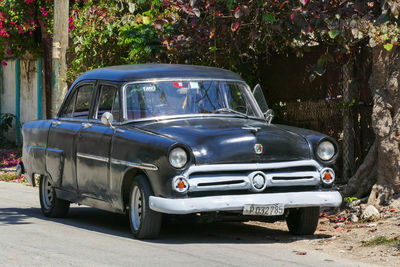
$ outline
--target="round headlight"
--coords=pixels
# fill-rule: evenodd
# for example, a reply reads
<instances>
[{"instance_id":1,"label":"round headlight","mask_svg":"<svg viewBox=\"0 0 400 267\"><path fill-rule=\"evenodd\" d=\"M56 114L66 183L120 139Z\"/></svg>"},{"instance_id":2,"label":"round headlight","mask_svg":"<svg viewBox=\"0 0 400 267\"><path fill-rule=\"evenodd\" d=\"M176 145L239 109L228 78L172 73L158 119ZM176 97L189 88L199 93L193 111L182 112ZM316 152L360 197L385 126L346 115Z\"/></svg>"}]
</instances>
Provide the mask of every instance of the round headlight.
<instances>
[{"instance_id":1,"label":"round headlight","mask_svg":"<svg viewBox=\"0 0 400 267\"><path fill-rule=\"evenodd\" d=\"M169 161L172 166L176 168L181 168L186 165L188 158L187 154L185 150L179 147L172 149L169 155Z\"/></svg>"},{"instance_id":2,"label":"round headlight","mask_svg":"<svg viewBox=\"0 0 400 267\"><path fill-rule=\"evenodd\" d=\"M332 142L328 141L324 141L320 143L317 149L317 155L321 160L326 161L332 159L335 154L335 147Z\"/></svg>"}]
</instances>

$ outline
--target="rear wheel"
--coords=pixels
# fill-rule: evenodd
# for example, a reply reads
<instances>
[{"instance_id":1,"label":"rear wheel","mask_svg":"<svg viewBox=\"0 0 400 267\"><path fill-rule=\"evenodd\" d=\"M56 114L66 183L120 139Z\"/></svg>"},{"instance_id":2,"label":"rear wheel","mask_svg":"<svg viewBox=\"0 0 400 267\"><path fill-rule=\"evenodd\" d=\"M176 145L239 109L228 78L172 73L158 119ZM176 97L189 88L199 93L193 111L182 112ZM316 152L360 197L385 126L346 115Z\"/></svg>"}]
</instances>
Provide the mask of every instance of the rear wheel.
<instances>
[{"instance_id":1,"label":"rear wheel","mask_svg":"<svg viewBox=\"0 0 400 267\"><path fill-rule=\"evenodd\" d=\"M39 194L41 209L43 214L47 217L65 217L69 210L70 202L57 198L55 190L53 186L52 180L47 176L41 176L40 181L39 190Z\"/></svg>"},{"instance_id":2,"label":"rear wheel","mask_svg":"<svg viewBox=\"0 0 400 267\"><path fill-rule=\"evenodd\" d=\"M159 234L161 226L162 217L161 213L156 212L150 209L149 204L149 197L154 194L146 177L142 175L138 175L135 179L132 184L130 194L130 199L129 218L132 234L137 238L141 239L145 239L156 238Z\"/></svg>"},{"instance_id":3,"label":"rear wheel","mask_svg":"<svg viewBox=\"0 0 400 267\"><path fill-rule=\"evenodd\" d=\"M298 235L312 235L315 231L318 224L319 216L319 207L308 207L306 208L290 209L288 215L286 219L287 225L291 234Z\"/></svg>"}]
</instances>

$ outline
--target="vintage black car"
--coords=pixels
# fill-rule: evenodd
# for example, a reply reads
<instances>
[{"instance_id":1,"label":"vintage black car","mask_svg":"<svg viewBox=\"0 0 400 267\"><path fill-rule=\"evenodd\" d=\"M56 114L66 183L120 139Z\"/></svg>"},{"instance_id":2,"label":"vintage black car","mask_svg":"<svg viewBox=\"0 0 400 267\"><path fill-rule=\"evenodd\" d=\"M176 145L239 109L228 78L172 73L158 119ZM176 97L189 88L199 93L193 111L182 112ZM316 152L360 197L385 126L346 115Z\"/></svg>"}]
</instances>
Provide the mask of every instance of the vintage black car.
<instances>
[{"instance_id":1,"label":"vintage black car","mask_svg":"<svg viewBox=\"0 0 400 267\"><path fill-rule=\"evenodd\" d=\"M42 212L49 217L61 217L67 214L70 203L77 203L119 213L128 212L133 235L138 238L155 238L160 232L162 214L193 214L197 216L218 215L233 215L239 219L253 218L286 219L289 230L294 234L313 234L318 223L320 207L338 207L341 203L341 195L331 188L336 175L331 167L338 155L338 144L330 137L313 131L270 123L274 113L269 110L260 87L256 87L253 93L241 77L232 72L217 68L185 65L145 64L102 68L85 73L74 82L55 119L30 122L23 125L23 166L28 180L35 186L35 178L40 178L39 191Z\"/></svg>"}]
</instances>

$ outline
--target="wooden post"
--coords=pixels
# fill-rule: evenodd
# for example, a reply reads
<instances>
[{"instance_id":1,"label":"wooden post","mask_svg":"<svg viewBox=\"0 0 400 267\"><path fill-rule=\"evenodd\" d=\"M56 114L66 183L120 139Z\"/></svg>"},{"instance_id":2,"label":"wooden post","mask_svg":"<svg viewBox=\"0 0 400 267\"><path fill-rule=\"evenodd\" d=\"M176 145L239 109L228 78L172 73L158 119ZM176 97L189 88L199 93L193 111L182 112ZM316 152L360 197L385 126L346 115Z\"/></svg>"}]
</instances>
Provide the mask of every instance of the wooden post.
<instances>
[{"instance_id":1,"label":"wooden post","mask_svg":"<svg viewBox=\"0 0 400 267\"><path fill-rule=\"evenodd\" d=\"M52 80L51 105L51 114L53 118L57 113L68 90L66 80L67 65L66 64L66 53L68 45L69 16L69 0L54 0L54 27L52 55L52 73L53 71Z\"/></svg>"}]
</instances>

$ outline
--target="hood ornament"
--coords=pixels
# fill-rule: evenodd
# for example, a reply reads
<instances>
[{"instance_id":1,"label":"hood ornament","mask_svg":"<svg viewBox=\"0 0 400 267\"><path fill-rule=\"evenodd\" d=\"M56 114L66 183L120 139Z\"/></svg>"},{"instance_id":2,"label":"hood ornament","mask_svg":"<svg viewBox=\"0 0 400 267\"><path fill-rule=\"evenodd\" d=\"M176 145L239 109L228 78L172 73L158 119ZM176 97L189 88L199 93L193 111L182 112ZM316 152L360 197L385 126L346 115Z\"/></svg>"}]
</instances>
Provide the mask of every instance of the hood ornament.
<instances>
[{"instance_id":1,"label":"hood ornament","mask_svg":"<svg viewBox=\"0 0 400 267\"><path fill-rule=\"evenodd\" d=\"M263 146L260 144L255 144L254 147L255 153L258 154L262 154L263 150Z\"/></svg>"},{"instance_id":2,"label":"hood ornament","mask_svg":"<svg viewBox=\"0 0 400 267\"><path fill-rule=\"evenodd\" d=\"M256 133L260 130L262 129L260 127L256 127L245 125L247 126L245 126L241 128L245 130L249 130L253 133Z\"/></svg>"}]
</instances>

